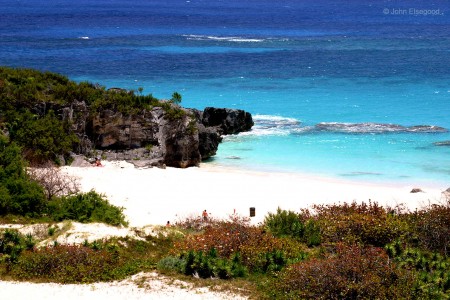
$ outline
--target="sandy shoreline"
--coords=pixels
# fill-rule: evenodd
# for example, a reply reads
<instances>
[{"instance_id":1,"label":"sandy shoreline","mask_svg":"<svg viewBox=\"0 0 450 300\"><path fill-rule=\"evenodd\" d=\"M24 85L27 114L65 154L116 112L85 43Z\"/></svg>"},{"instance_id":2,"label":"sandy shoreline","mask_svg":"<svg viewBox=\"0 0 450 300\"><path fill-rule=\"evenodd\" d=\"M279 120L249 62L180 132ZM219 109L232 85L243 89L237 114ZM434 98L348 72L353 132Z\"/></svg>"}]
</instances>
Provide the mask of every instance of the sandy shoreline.
<instances>
[{"instance_id":1,"label":"sandy shoreline","mask_svg":"<svg viewBox=\"0 0 450 300\"><path fill-rule=\"evenodd\" d=\"M422 207L427 204L439 202L442 198L442 193L447 187L405 185L395 184L386 185L347 180L340 180L310 176L306 174L258 172L203 164L197 168L180 169L172 168L161 169L157 168L138 169L126 162L118 161L114 162L103 162L104 167L69 167L63 168L67 173L79 177L83 191L95 190L106 195L111 203L125 208L124 212L131 226L162 225L169 221L173 222L187 216L199 216L205 208L212 216L223 218L234 212L248 217L250 207L255 207L256 215L252 220L253 225L262 221L267 213L276 211L277 207L297 211L301 208L306 208L314 204L320 204L371 200L385 206L393 206L402 203L412 210ZM410 193L411 189L420 187L425 192L417 193Z\"/></svg>"}]
</instances>

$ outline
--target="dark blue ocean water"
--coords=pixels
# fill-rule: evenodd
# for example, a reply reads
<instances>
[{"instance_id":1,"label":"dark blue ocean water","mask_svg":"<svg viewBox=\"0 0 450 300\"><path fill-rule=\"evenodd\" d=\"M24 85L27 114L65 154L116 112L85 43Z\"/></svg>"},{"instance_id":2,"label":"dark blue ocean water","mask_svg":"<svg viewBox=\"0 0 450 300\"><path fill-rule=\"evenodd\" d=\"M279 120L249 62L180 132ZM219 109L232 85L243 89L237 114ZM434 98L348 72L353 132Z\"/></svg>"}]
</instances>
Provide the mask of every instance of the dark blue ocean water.
<instances>
[{"instance_id":1,"label":"dark blue ocean water","mask_svg":"<svg viewBox=\"0 0 450 300\"><path fill-rule=\"evenodd\" d=\"M373 123L396 124L404 126L433 125L450 129L450 1L373 1L215 0L166 1L86 0L74 1L0 0L0 65L34 68L62 73L77 81L89 80L106 86L133 89L144 88L144 93L167 99L175 91L182 93L184 106L199 108L207 106L242 108L254 114L256 125L252 132L226 138L217 155L210 163L256 169L299 172L359 180L405 182L450 182L450 147L432 145L436 142L450 140L450 133L398 131L388 127L388 132L373 124L352 126L346 123ZM315 124L322 123L345 123L345 130L321 131L315 129Z\"/></svg>"}]
</instances>

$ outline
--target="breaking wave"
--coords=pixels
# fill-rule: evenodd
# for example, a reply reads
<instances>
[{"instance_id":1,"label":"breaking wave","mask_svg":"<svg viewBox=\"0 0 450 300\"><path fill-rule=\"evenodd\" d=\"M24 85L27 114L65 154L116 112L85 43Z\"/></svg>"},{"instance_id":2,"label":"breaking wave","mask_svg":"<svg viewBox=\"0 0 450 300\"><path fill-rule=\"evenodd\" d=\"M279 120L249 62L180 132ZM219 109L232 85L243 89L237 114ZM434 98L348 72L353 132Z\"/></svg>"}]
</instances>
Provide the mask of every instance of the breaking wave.
<instances>
[{"instance_id":1,"label":"breaking wave","mask_svg":"<svg viewBox=\"0 0 450 300\"><path fill-rule=\"evenodd\" d=\"M187 38L186 39L190 40L207 41L216 41L233 42L246 43L261 42L265 41L265 39L253 38L249 38L233 36L217 36L197 35L182 35Z\"/></svg>"},{"instance_id":2,"label":"breaking wave","mask_svg":"<svg viewBox=\"0 0 450 300\"><path fill-rule=\"evenodd\" d=\"M288 135L295 131L300 129L301 123L300 121L294 118L283 117L279 116L267 115L254 115L253 117L254 125L251 131L242 134L251 135Z\"/></svg>"}]
</instances>

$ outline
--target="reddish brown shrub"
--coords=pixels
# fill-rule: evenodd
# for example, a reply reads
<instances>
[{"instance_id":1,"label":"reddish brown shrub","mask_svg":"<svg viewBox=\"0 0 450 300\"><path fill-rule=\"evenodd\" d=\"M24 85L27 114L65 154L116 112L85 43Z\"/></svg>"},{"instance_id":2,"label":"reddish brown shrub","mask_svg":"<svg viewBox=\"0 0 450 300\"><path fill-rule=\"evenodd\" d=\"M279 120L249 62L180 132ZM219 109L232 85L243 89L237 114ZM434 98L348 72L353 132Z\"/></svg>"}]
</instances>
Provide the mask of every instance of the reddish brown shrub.
<instances>
[{"instance_id":1,"label":"reddish brown shrub","mask_svg":"<svg viewBox=\"0 0 450 300\"><path fill-rule=\"evenodd\" d=\"M406 274L400 273L396 267L382 249L373 247L348 246L344 244L338 244L334 253L327 254L324 259L312 259L289 266L281 275L274 286L276 297L311 299L396 299L406 297L411 287L405 287L409 278Z\"/></svg>"},{"instance_id":2,"label":"reddish brown shrub","mask_svg":"<svg viewBox=\"0 0 450 300\"><path fill-rule=\"evenodd\" d=\"M181 252L190 250L201 251L208 251L214 248L217 250L219 256L229 258L234 253L240 251L241 247L251 239L259 239L264 234L260 228L245 226L244 225L230 222L219 222L207 227L205 227L203 233L186 236L186 239L176 242L174 248L180 250Z\"/></svg>"},{"instance_id":3,"label":"reddish brown shrub","mask_svg":"<svg viewBox=\"0 0 450 300\"><path fill-rule=\"evenodd\" d=\"M376 246L383 246L400 236L406 229L406 223L401 221L396 215L389 212L384 208L375 203L369 202L369 204L364 203L360 204L354 202L350 204L314 205L312 214L317 221L321 229L322 242L336 242L361 243Z\"/></svg>"},{"instance_id":4,"label":"reddish brown shrub","mask_svg":"<svg viewBox=\"0 0 450 300\"><path fill-rule=\"evenodd\" d=\"M409 220L414 231L417 237L418 241L420 247L428 250L440 252L442 254L448 256L450 255L450 201L448 198L445 204L436 205L438 204L431 205L410 215Z\"/></svg>"},{"instance_id":5,"label":"reddish brown shrub","mask_svg":"<svg viewBox=\"0 0 450 300\"><path fill-rule=\"evenodd\" d=\"M13 268L13 274L22 279L30 279L37 278L44 280L66 283L75 282L85 282L111 279L109 272L117 263L118 258L111 253L105 250L94 250L86 247L76 246L60 245L60 246L40 248L34 251L27 251L22 254L17 265Z\"/></svg>"}]
</instances>

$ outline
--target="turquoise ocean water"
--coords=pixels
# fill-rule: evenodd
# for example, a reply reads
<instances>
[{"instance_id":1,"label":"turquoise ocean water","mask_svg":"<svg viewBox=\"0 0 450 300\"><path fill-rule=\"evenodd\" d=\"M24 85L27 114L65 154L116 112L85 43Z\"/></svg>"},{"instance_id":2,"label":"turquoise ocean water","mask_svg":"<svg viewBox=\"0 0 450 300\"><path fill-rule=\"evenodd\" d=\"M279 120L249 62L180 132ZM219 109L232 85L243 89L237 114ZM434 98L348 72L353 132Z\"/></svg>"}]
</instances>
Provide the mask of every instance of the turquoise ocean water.
<instances>
[{"instance_id":1,"label":"turquoise ocean water","mask_svg":"<svg viewBox=\"0 0 450 300\"><path fill-rule=\"evenodd\" d=\"M258 170L298 172L363 181L450 183L450 146L434 146L435 142L450 141L450 133L431 130L420 132L404 128L419 125L432 125L450 129L450 1L338 1L320 0L313 2L288 0L166 1L85 0L77 1L22 1L0 0L0 64L15 67L27 67L59 72L77 81L93 81L109 87L118 87L136 90L140 87L159 98L168 98L175 90L182 94L184 106L202 109L206 106L241 108L252 113L256 124L251 132L225 138L216 156L207 163ZM330 123L332 130L318 130L316 124ZM405 127L382 126L374 124L397 124Z\"/></svg>"}]
</instances>

